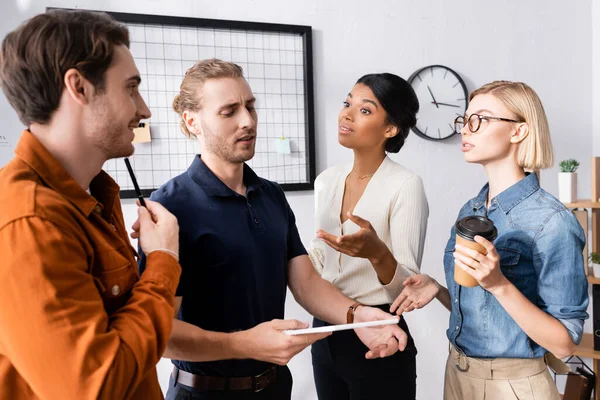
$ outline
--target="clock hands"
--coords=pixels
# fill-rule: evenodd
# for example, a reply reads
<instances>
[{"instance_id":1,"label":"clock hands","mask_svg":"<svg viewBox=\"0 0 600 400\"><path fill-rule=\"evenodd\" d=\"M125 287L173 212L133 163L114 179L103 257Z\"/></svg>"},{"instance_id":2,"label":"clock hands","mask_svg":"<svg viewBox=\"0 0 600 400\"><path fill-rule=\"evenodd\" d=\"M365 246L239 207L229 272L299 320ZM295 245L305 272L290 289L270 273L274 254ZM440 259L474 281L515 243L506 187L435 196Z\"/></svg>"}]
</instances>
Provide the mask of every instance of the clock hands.
<instances>
[{"instance_id":1,"label":"clock hands","mask_svg":"<svg viewBox=\"0 0 600 400\"><path fill-rule=\"evenodd\" d=\"M432 102L432 104L436 104L436 106L441 105L446 106L460 108L460 106L458 105L451 104L439 102L434 102L436 101Z\"/></svg>"},{"instance_id":2,"label":"clock hands","mask_svg":"<svg viewBox=\"0 0 600 400\"><path fill-rule=\"evenodd\" d=\"M439 109L439 106L435 99L435 98L429 86L427 84L427 88L433 100L432 104L435 104L437 109L438 107Z\"/></svg>"},{"instance_id":3,"label":"clock hands","mask_svg":"<svg viewBox=\"0 0 600 400\"><path fill-rule=\"evenodd\" d=\"M431 103L436 105L436 108L439 108L439 104L440 105L451 107L460 108L460 106L452 104L447 103L437 102L429 86L427 84L427 88L430 94L433 101Z\"/></svg>"}]
</instances>

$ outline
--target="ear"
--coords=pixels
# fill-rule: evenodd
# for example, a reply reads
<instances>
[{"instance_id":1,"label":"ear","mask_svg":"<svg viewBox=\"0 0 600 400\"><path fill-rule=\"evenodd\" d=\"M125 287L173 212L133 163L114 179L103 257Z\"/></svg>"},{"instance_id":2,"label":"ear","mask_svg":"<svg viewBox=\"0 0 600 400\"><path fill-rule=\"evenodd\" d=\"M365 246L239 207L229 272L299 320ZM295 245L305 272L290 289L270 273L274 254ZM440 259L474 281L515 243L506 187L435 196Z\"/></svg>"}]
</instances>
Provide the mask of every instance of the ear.
<instances>
[{"instance_id":1,"label":"ear","mask_svg":"<svg viewBox=\"0 0 600 400\"><path fill-rule=\"evenodd\" d=\"M71 68L65 73L64 82L66 92L71 99L82 106L89 104L91 98L93 94L93 86L78 70Z\"/></svg>"},{"instance_id":2,"label":"ear","mask_svg":"<svg viewBox=\"0 0 600 400\"><path fill-rule=\"evenodd\" d=\"M182 114L182 118L189 132L198 137L201 133L200 127L200 119L198 113L185 110Z\"/></svg>"},{"instance_id":3,"label":"ear","mask_svg":"<svg viewBox=\"0 0 600 400\"><path fill-rule=\"evenodd\" d=\"M510 142L513 143L520 143L528 136L529 132L529 127L527 123L523 122L524 123L519 123L515 132L511 135Z\"/></svg>"},{"instance_id":4,"label":"ear","mask_svg":"<svg viewBox=\"0 0 600 400\"><path fill-rule=\"evenodd\" d=\"M390 124L389 124L387 128L385 133L385 137L389 139L390 138L395 137L400 131L398 127L394 125Z\"/></svg>"}]
</instances>

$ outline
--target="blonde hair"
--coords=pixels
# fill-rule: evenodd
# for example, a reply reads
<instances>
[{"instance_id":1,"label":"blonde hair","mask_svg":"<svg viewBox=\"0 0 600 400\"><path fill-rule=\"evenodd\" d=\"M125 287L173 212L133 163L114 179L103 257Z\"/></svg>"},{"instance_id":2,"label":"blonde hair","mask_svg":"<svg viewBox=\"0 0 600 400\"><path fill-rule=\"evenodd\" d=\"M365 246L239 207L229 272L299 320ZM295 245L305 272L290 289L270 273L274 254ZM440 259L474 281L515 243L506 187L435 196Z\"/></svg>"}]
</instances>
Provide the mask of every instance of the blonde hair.
<instances>
[{"instance_id":1,"label":"blonde hair","mask_svg":"<svg viewBox=\"0 0 600 400\"><path fill-rule=\"evenodd\" d=\"M547 118L542 103L535 91L525 83L506 81L494 81L483 86L471 93L469 97L469 102L476 96L482 94L490 94L501 100L508 110L514 114L516 120L528 123L529 133L519 146L517 157L519 165L523 168L530 171L538 171L552 166L554 161L553 151Z\"/></svg>"},{"instance_id":2,"label":"blonde hair","mask_svg":"<svg viewBox=\"0 0 600 400\"><path fill-rule=\"evenodd\" d=\"M241 67L236 64L214 58L196 62L194 65L187 70L180 86L180 92L175 97L172 104L172 109L180 115L180 128L185 135L190 138L194 138L194 135L189 131L183 118L183 111L199 111L201 108L201 102L200 91L203 85L207 80L223 78L243 78L243 71Z\"/></svg>"}]
</instances>

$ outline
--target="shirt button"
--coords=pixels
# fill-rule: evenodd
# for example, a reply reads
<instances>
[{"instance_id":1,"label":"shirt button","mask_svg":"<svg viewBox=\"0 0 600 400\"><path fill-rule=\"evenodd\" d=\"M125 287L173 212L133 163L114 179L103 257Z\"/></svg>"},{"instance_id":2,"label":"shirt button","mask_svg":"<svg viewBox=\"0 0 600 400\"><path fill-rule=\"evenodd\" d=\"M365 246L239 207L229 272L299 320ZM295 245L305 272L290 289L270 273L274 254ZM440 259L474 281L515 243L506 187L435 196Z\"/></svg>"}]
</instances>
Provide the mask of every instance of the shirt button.
<instances>
[{"instance_id":1,"label":"shirt button","mask_svg":"<svg viewBox=\"0 0 600 400\"><path fill-rule=\"evenodd\" d=\"M257 218L255 218L254 221L257 225L258 223L259 222Z\"/></svg>"},{"instance_id":2,"label":"shirt button","mask_svg":"<svg viewBox=\"0 0 600 400\"><path fill-rule=\"evenodd\" d=\"M455 301L456 304L458 302L458 298L456 298Z\"/></svg>"},{"instance_id":3,"label":"shirt button","mask_svg":"<svg viewBox=\"0 0 600 400\"><path fill-rule=\"evenodd\" d=\"M459 328L459 326L456 326L455 329L458 330Z\"/></svg>"},{"instance_id":4,"label":"shirt button","mask_svg":"<svg viewBox=\"0 0 600 400\"><path fill-rule=\"evenodd\" d=\"M100 205L96 205L94 208L94 212L98 214L100 214L102 210L101 206Z\"/></svg>"},{"instance_id":5,"label":"shirt button","mask_svg":"<svg viewBox=\"0 0 600 400\"><path fill-rule=\"evenodd\" d=\"M111 223L110 226L112 227L113 231L116 231L116 226L115 225Z\"/></svg>"},{"instance_id":6,"label":"shirt button","mask_svg":"<svg viewBox=\"0 0 600 400\"><path fill-rule=\"evenodd\" d=\"M111 290L112 294L112 295L116 296L120 294L120 286L118 285L114 285Z\"/></svg>"}]
</instances>

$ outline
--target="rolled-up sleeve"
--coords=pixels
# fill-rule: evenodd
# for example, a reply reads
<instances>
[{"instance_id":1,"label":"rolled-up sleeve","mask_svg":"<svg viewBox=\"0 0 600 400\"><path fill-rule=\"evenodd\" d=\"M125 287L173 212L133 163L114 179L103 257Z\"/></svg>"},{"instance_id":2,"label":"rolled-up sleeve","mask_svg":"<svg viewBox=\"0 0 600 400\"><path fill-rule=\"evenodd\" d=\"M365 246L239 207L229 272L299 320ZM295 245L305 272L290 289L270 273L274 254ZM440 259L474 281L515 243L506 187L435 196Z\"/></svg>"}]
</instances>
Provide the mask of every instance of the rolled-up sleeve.
<instances>
[{"instance_id":1,"label":"rolled-up sleeve","mask_svg":"<svg viewBox=\"0 0 600 400\"><path fill-rule=\"evenodd\" d=\"M533 259L538 277L538 307L560 321L565 327L574 343L579 345L583 332L584 320L588 318L587 308L589 301L587 279L584 268L583 249L585 245L585 236L583 230L573 214L567 210L555 213L546 223L534 242Z\"/></svg>"}]
</instances>

